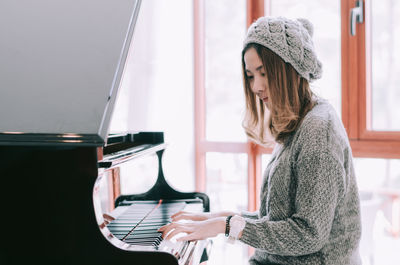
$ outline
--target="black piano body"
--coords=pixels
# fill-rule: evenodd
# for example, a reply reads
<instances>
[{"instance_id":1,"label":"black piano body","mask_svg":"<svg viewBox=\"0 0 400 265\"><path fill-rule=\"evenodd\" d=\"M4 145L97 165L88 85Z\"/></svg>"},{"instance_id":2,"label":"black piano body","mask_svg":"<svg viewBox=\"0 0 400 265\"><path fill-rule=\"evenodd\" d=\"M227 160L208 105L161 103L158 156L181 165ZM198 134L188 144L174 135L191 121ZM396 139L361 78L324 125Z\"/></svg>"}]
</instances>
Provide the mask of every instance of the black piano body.
<instances>
[{"instance_id":1,"label":"black piano body","mask_svg":"<svg viewBox=\"0 0 400 265\"><path fill-rule=\"evenodd\" d=\"M142 207L134 205L147 204L155 209L144 214L154 219L156 213L165 212L171 213L186 200L189 207L201 203L201 210L207 211L209 207L207 195L199 193L180 193L169 187L164 178L161 163L161 157L165 147L162 133L138 133L121 136L109 135L111 120L125 71L134 31L140 8L141 0L90 0L72 1L66 0L50 1L46 0L26 1L3 0L0 4L0 114L0 123L1 231L0 264L172 264L185 264L193 261L183 261L196 249L201 249L200 243L182 246L182 252L169 251L159 238L154 246L141 225L147 225L145 218L135 216L128 222L115 221L106 225L102 212L97 206L96 187L105 171L114 169L123 163L133 163L136 157L156 152L159 160L158 178L153 188L144 194L126 195L115 199L117 208L135 212ZM147 87L131 86L132 94ZM168 215L161 215L162 222L168 222ZM133 227L141 228L141 232L136 236ZM120 211L120 218L126 219L125 212Z\"/></svg>"},{"instance_id":2,"label":"black piano body","mask_svg":"<svg viewBox=\"0 0 400 265\"><path fill-rule=\"evenodd\" d=\"M191 253L175 253L162 250L156 246L130 245L111 233L112 228L105 225L102 213L94 206L98 205L94 191L99 180L99 171L112 169L123 163L130 163L142 155L157 153L159 165L157 181L148 192L141 194L119 196L115 202L117 209L120 206L129 208L129 205L151 204L162 200L163 204L189 202L201 203L202 211L209 211L209 201L207 195L195 192L191 193L179 192L170 187L164 178L162 167L162 156L165 146L162 133L139 133L125 135L121 141L104 147L104 158L99 161L99 146L82 143L72 143L71 138L59 137L50 141L51 137L42 134L43 142L33 143L32 139L39 135L26 135L26 141L16 140L14 135L0 134L0 163L2 185L1 200L3 204L1 221L3 246L0 250L0 264L167 264L192 264L188 258ZM207 247L205 242L190 242L192 252L197 251L201 256ZM199 260L198 253L196 257L189 257ZM164 221L168 221L164 215Z\"/></svg>"}]
</instances>

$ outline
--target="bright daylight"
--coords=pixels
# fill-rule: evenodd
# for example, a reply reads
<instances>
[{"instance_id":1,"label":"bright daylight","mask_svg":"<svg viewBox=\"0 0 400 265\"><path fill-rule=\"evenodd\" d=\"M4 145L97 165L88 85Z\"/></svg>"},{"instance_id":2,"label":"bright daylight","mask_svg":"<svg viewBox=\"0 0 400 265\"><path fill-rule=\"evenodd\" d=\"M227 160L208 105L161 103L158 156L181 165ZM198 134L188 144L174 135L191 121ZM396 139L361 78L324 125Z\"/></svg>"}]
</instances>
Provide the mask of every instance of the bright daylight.
<instances>
[{"instance_id":1,"label":"bright daylight","mask_svg":"<svg viewBox=\"0 0 400 265\"><path fill-rule=\"evenodd\" d=\"M0 164L3 191L0 196L6 218L1 218L3 245L0 251L0 264L51 264L226 265L297 264L328 265L400 265L400 50L400 0L92 0L24 1L2 0L0 4Z\"/></svg>"}]
</instances>

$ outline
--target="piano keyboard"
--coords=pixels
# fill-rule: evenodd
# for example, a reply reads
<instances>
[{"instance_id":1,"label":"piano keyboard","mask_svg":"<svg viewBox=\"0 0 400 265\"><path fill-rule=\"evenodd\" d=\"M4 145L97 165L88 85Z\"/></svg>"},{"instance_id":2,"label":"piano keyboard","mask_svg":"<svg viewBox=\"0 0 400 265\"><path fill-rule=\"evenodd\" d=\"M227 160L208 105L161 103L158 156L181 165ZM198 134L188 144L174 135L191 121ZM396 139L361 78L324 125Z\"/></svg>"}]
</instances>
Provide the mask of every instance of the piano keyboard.
<instances>
[{"instance_id":1,"label":"piano keyboard","mask_svg":"<svg viewBox=\"0 0 400 265\"><path fill-rule=\"evenodd\" d=\"M162 242L162 233L157 231L160 227L170 222L171 222L171 216L177 212L184 209L187 203L180 201L176 202L172 201L163 202L160 200L159 202L153 201L136 201L132 204L116 219L110 222L107 226L111 233L120 240L131 245L150 246L156 247Z\"/></svg>"},{"instance_id":2,"label":"piano keyboard","mask_svg":"<svg viewBox=\"0 0 400 265\"><path fill-rule=\"evenodd\" d=\"M181 265L194 264L199 264L204 250L208 250L211 245L210 240L192 241L177 241L163 240L162 235L158 230L161 226L171 222L171 216L177 212L183 210L193 212L199 212L203 211L203 203L201 199L179 199L175 200L168 200L150 201L134 200L136 201L125 200L112 212L108 214L116 218L103 227L100 226L102 232L109 240L113 244L119 248L129 251L154 251L154 253L166 252L174 256L177 260L177 264Z\"/></svg>"}]
</instances>

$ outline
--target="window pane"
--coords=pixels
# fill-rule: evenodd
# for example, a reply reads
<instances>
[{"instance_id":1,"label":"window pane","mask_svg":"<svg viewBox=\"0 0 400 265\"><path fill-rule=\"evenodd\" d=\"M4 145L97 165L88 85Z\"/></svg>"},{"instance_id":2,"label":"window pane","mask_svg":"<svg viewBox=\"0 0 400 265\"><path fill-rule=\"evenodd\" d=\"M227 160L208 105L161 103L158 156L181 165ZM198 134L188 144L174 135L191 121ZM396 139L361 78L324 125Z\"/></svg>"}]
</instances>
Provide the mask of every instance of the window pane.
<instances>
[{"instance_id":1,"label":"window pane","mask_svg":"<svg viewBox=\"0 0 400 265\"><path fill-rule=\"evenodd\" d=\"M400 79L400 51L398 48L400 44L400 1L384 0L379 1L369 1L371 5L371 16L370 20L371 30L371 64L372 88L372 130L383 130L387 131L400 130L400 91L399 87Z\"/></svg>"},{"instance_id":2,"label":"window pane","mask_svg":"<svg viewBox=\"0 0 400 265\"><path fill-rule=\"evenodd\" d=\"M311 84L312 89L316 94L328 99L330 103L334 106L338 114L341 115L341 59L341 42L340 1L324 0L270 0L272 1L265 0L266 11L270 10L270 14L274 16L284 16L292 19L299 18L305 18L310 20L314 26L314 36L313 38L318 57L323 64L323 74L321 79L316 81ZM270 6L267 5L270 1Z\"/></svg>"},{"instance_id":3,"label":"window pane","mask_svg":"<svg viewBox=\"0 0 400 265\"><path fill-rule=\"evenodd\" d=\"M207 178L207 189L206 193L210 196L210 204L213 211L229 210L234 211L241 211L247 209L247 154L237 154L215 153L207 153L206 156Z\"/></svg>"},{"instance_id":4,"label":"window pane","mask_svg":"<svg viewBox=\"0 0 400 265\"><path fill-rule=\"evenodd\" d=\"M157 179L158 173L158 158L156 154L140 157L126 163L121 164L120 169L120 175L121 195L138 194L143 193L149 190L155 183Z\"/></svg>"},{"instance_id":5,"label":"window pane","mask_svg":"<svg viewBox=\"0 0 400 265\"><path fill-rule=\"evenodd\" d=\"M271 159L272 155L273 154L263 154L262 157L262 176L264 175L264 171L268 164ZM261 188L260 186L259 188Z\"/></svg>"},{"instance_id":6,"label":"window pane","mask_svg":"<svg viewBox=\"0 0 400 265\"><path fill-rule=\"evenodd\" d=\"M136 159L120 164L119 168L120 180L120 188L121 195L138 194L146 192L155 184L158 173L158 159L155 154L136 158ZM113 185L112 180L112 170L105 170L97 181L99 181L98 190L94 194L99 197L101 209L103 213L109 213L115 208L109 205L114 205L114 201L111 201L112 197L110 193Z\"/></svg>"},{"instance_id":7,"label":"window pane","mask_svg":"<svg viewBox=\"0 0 400 265\"><path fill-rule=\"evenodd\" d=\"M370 264L369 262L372 258L375 264L388 264L392 265L399 264L400 260L398 253L400 246L399 228L400 222L400 160L392 159L378 159L356 158L354 162L356 174L360 192L361 204L362 230L362 237L360 247L360 251L363 260L363 264Z\"/></svg>"},{"instance_id":8,"label":"window pane","mask_svg":"<svg viewBox=\"0 0 400 265\"><path fill-rule=\"evenodd\" d=\"M379 187L385 187L396 188L400 190L400 160L396 159L383 159L361 158L355 158L354 161L355 165L356 175L358 179L358 184L360 189L373 189Z\"/></svg>"},{"instance_id":9,"label":"window pane","mask_svg":"<svg viewBox=\"0 0 400 265\"><path fill-rule=\"evenodd\" d=\"M132 46L127 62L127 67L121 85L121 90L117 100L110 131L114 132L129 131L164 131L165 142L169 144L163 156L164 174L169 183L177 189L184 191L194 191L194 145L193 112L194 108L193 101L193 8L192 1L182 0L147 0L142 2L133 38ZM136 186L142 185L137 181Z\"/></svg>"},{"instance_id":10,"label":"window pane","mask_svg":"<svg viewBox=\"0 0 400 265\"><path fill-rule=\"evenodd\" d=\"M247 154L207 153L206 157L207 177L207 183L206 192L210 198L210 207L212 212L225 211L229 211L240 212L247 209ZM233 264L231 265L247 264L248 254L248 247L244 244L227 244L224 234L213 239L213 245L211 257L207 264L215 265L224 264Z\"/></svg>"},{"instance_id":11,"label":"window pane","mask_svg":"<svg viewBox=\"0 0 400 265\"><path fill-rule=\"evenodd\" d=\"M206 65L206 136L208 140L221 141L247 141L241 125L244 106L244 97L241 73L241 55L242 45L246 30L246 4L245 0L223 0L215 1L209 0L205 2L205 11Z\"/></svg>"}]
</instances>

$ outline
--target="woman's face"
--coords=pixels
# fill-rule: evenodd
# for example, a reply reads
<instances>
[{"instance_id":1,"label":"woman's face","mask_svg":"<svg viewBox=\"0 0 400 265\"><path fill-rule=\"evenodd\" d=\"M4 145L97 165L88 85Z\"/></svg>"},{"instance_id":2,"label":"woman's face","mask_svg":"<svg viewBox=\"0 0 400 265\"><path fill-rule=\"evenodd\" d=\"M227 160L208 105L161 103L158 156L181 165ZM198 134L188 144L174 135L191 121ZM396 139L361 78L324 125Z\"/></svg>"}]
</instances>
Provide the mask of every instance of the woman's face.
<instances>
[{"instance_id":1,"label":"woman's face","mask_svg":"<svg viewBox=\"0 0 400 265\"><path fill-rule=\"evenodd\" d=\"M266 72L263 66L262 62L254 48L249 48L244 55L245 69L247 77L249 81L252 92L256 94L264 103L268 108L269 98L268 82Z\"/></svg>"}]
</instances>

